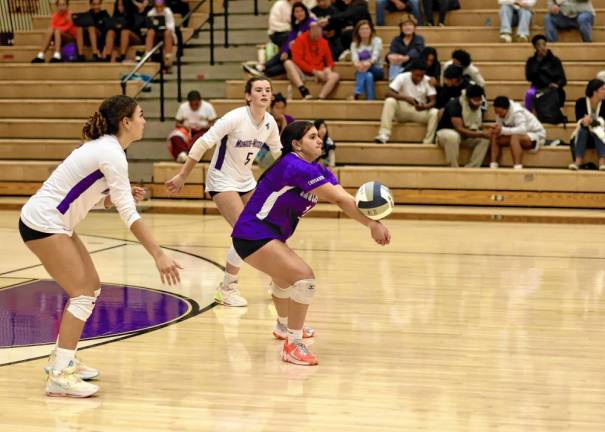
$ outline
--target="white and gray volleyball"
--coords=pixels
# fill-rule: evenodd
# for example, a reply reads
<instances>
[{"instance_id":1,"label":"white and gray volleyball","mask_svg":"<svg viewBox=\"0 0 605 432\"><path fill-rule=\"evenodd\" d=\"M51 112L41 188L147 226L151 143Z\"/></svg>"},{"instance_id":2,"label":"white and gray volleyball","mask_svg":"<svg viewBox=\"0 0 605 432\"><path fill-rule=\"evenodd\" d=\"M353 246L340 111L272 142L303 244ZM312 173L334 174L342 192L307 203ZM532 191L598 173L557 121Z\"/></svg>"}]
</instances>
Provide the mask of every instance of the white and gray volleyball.
<instances>
[{"instance_id":1,"label":"white and gray volleyball","mask_svg":"<svg viewBox=\"0 0 605 432\"><path fill-rule=\"evenodd\" d=\"M388 187L377 181L372 181L366 183L359 187L355 196L356 205L361 212L371 219L375 220L379 220L384 218L392 212L394 205L394 200L391 192Z\"/></svg>"}]
</instances>

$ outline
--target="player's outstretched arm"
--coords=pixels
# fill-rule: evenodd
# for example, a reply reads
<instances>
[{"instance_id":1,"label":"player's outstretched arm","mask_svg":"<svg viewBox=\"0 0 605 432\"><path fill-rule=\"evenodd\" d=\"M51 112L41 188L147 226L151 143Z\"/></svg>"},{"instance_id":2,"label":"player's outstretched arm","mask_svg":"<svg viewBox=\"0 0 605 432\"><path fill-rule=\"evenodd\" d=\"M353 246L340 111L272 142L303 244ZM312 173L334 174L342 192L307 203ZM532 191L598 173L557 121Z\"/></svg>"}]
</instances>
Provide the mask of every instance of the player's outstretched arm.
<instances>
[{"instance_id":1,"label":"player's outstretched arm","mask_svg":"<svg viewBox=\"0 0 605 432\"><path fill-rule=\"evenodd\" d=\"M345 214L370 229L372 237L379 245L386 245L390 243L390 233L387 227L379 221L372 220L359 211L355 203L354 197L347 193L342 186L326 183L310 191L313 194L322 200L338 205L342 209Z\"/></svg>"},{"instance_id":2,"label":"player's outstretched arm","mask_svg":"<svg viewBox=\"0 0 605 432\"><path fill-rule=\"evenodd\" d=\"M154 259L157 268L160 273L162 283L167 283L170 285L177 285L180 281L180 276L179 269L183 268L172 258L164 253L164 252L156 242L150 230L142 219L137 219L130 227L131 231Z\"/></svg>"}]
</instances>

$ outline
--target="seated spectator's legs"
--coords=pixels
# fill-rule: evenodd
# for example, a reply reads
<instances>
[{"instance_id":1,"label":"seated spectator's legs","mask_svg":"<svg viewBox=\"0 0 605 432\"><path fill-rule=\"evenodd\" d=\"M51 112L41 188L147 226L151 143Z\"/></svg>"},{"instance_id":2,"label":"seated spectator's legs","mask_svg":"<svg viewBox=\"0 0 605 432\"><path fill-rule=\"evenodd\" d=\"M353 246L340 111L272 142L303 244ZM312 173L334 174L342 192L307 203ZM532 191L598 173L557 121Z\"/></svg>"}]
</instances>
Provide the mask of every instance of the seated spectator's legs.
<instances>
[{"instance_id":1,"label":"seated spectator's legs","mask_svg":"<svg viewBox=\"0 0 605 432\"><path fill-rule=\"evenodd\" d=\"M287 32L276 32L270 35L269 37L271 41L272 42L279 48L281 48L286 41L288 40L289 32L285 31Z\"/></svg>"},{"instance_id":2,"label":"seated spectator's legs","mask_svg":"<svg viewBox=\"0 0 605 432\"><path fill-rule=\"evenodd\" d=\"M451 167L459 167L459 162L458 162L461 137L459 133L453 129L442 129L437 132L436 137L436 141L439 146L443 147L447 164Z\"/></svg>"},{"instance_id":3,"label":"seated spectator's legs","mask_svg":"<svg viewBox=\"0 0 605 432\"><path fill-rule=\"evenodd\" d=\"M499 12L500 22L500 34L508 34L508 35L512 34L512 27L514 15L514 7L511 5L502 5Z\"/></svg>"},{"instance_id":4,"label":"seated spectator's legs","mask_svg":"<svg viewBox=\"0 0 605 432\"><path fill-rule=\"evenodd\" d=\"M120 36L120 56L118 61L123 61L126 56L128 49L131 44L140 44L142 41L140 37L132 31L128 29L122 29Z\"/></svg>"},{"instance_id":5,"label":"seated spectator's legs","mask_svg":"<svg viewBox=\"0 0 605 432\"><path fill-rule=\"evenodd\" d=\"M264 75L268 77L272 77L285 74L286 72L282 61L280 55L282 54L278 52L277 54L270 59L265 63Z\"/></svg>"},{"instance_id":6,"label":"seated spectator's legs","mask_svg":"<svg viewBox=\"0 0 605 432\"><path fill-rule=\"evenodd\" d=\"M384 26L385 24L385 8L389 0L376 0L376 25L379 26Z\"/></svg>"},{"instance_id":7,"label":"seated spectator's legs","mask_svg":"<svg viewBox=\"0 0 605 432\"><path fill-rule=\"evenodd\" d=\"M156 30L152 28L151 28L147 30L147 31L145 39L145 51L148 52L153 48L155 40L156 34Z\"/></svg>"},{"instance_id":8,"label":"seated spectator's legs","mask_svg":"<svg viewBox=\"0 0 605 432\"><path fill-rule=\"evenodd\" d=\"M464 167L476 168L481 167L488 151L490 147L490 141L485 138L467 138L462 141L462 145L473 148L469 162Z\"/></svg>"},{"instance_id":9,"label":"seated spectator's legs","mask_svg":"<svg viewBox=\"0 0 605 432\"><path fill-rule=\"evenodd\" d=\"M390 64L389 67L389 81L392 81L398 75L404 71L404 67L400 64L396 65L394 64Z\"/></svg>"},{"instance_id":10,"label":"seated spectator's legs","mask_svg":"<svg viewBox=\"0 0 605 432\"><path fill-rule=\"evenodd\" d=\"M420 0L408 0L407 4L410 12L413 14L416 19L418 24L420 25L423 21L422 15L420 9Z\"/></svg>"},{"instance_id":11,"label":"seated spectator's legs","mask_svg":"<svg viewBox=\"0 0 605 432\"><path fill-rule=\"evenodd\" d=\"M164 68L170 69L172 65L172 54L174 45L174 41L173 34L169 31L163 31L164 51Z\"/></svg>"},{"instance_id":12,"label":"seated spectator's legs","mask_svg":"<svg viewBox=\"0 0 605 432\"><path fill-rule=\"evenodd\" d=\"M433 0L423 0L424 19L423 24L426 25L434 25L433 8Z\"/></svg>"},{"instance_id":13,"label":"seated spectator's legs","mask_svg":"<svg viewBox=\"0 0 605 432\"><path fill-rule=\"evenodd\" d=\"M381 127L379 131L379 137L386 138L387 142L390 137L392 128L392 119L396 117L398 122L413 122L426 124L427 128L425 136L423 140L423 144L430 144L434 142L436 128L438 121L438 110L434 108L422 111L418 111L411 105L404 101L398 101L390 97L385 100L381 118Z\"/></svg>"},{"instance_id":14,"label":"seated spectator's legs","mask_svg":"<svg viewBox=\"0 0 605 432\"><path fill-rule=\"evenodd\" d=\"M524 134L525 135L513 135L507 136L503 135L497 136L493 135L491 142L491 162L500 162L501 152L501 147L510 146L514 167L522 167L523 151L534 148L534 144L528 135Z\"/></svg>"},{"instance_id":15,"label":"seated spectator's legs","mask_svg":"<svg viewBox=\"0 0 605 432\"><path fill-rule=\"evenodd\" d=\"M364 93L366 89L366 75L370 74L368 73L370 72L361 72L357 70L356 72L355 70L355 81L354 94L356 97ZM370 96L366 92L368 99L369 100L370 100Z\"/></svg>"},{"instance_id":16,"label":"seated spectator's legs","mask_svg":"<svg viewBox=\"0 0 605 432\"><path fill-rule=\"evenodd\" d=\"M77 28L76 26L76 40L77 50L78 56L83 56L84 52L85 41L84 40L84 34L85 28L83 27L78 26ZM86 30L89 28L87 26Z\"/></svg>"},{"instance_id":17,"label":"seated spectator's legs","mask_svg":"<svg viewBox=\"0 0 605 432\"><path fill-rule=\"evenodd\" d=\"M444 25L447 13L449 9L449 0L437 0L439 9L439 24L443 24Z\"/></svg>"},{"instance_id":18,"label":"seated spectator's legs","mask_svg":"<svg viewBox=\"0 0 605 432\"><path fill-rule=\"evenodd\" d=\"M319 99L325 99L331 94L338 83L340 79L339 74L335 72L328 68L324 69L325 79L325 83L322 88L319 95Z\"/></svg>"},{"instance_id":19,"label":"seated spectator's legs","mask_svg":"<svg viewBox=\"0 0 605 432\"><path fill-rule=\"evenodd\" d=\"M369 100L375 100L375 82L384 79L384 71L381 67L374 65L373 64L366 74L365 86L367 98Z\"/></svg>"},{"instance_id":20,"label":"seated spectator's legs","mask_svg":"<svg viewBox=\"0 0 605 432\"><path fill-rule=\"evenodd\" d=\"M530 27L533 14L530 10L524 8L520 8L517 12L518 16L518 20L517 35L526 37L529 37L530 31Z\"/></svg>"},{"instance_id":21,"label":"seated spectator's legs","mask_svg":"<svg viewBox=\"0 0 605 432\"><path fill-rule=\"evenodd\" d=\"M189 144L186 140L179 136L172 136L170 139L170 144L168 148L174 160L177 160L178 156L182 153L187 154L190 148Z\"/></svg>"},{"instance_id":22,"label":"seated spectator's legs","mask_svg":"<svg viewBox=\"0 0 605 432\"><path fill-rule=\"evenodd\" d=\"M289 59L284 62L284 67L286 71L287 76L290 82L293 86L297 87L303 98L311 98L309 91L305 86L303 80L302 73L296 64L291 60Z\"/></svg>"},{"instance_id":23,"label":"seated spectator's legs","mask_svg":"<svg viewBox=\"0 0 605 432\"><path fill-rule=\"evenodd\" d=\"M558 30L570 28L577 28L575 19L572 19L560 14L555 15L550 13L545 15L544 19L544 23L545 31L548 42L558 42Z\"/></svg>"},{"instance_id":24,"label":"seated spectator's legs","mask_svg":"<svg viewBox=\"0 0 605 432\"><path fill-rule=\"evenodd\" d=\"M592 31L594 20L594 16L589 12L580 12L576 18L579 29L583 42L592 42Z\"/></svg>"},{"instance_id":25,"label":"seated spectator's legs","mask_svg":"<svg viewBox=\"0 0 605 432\"><path fill-rule=\"evenodd\" d=\"M204 135L209 129L191 129L191 136L192 136L191 140L191 144L195 143L196 140Z\"/></svg>"},{"instance_id":26,"label":"seated spectator's legs","mask_svg":"<svg viewBox=\"0 0 605 432\"><path fill-rule=\"evenodd\" d=\"M588 145L592 138L591 134L588 128L584 127L580 127L580 128L574 139L575 162L578 167L583 164L584 158Z\"/></svg>"},{"instance_id":27,"label":"seated spectator's legs","mask_svg":"<svg viewBox=\"0 0 605 432\"><path fill-rule=\"evenodd\" d=\"M111 56L113 62L114 58L113 57L114 47L115 49L116 30L110 29L112 30L108 30L105 36L105 44L104 49L102 55L102 59L106 59Z\"/></svg>"},{"instance_id":28,"label":"seated spectator's legs","mask_svg":"<svg viewBox=\"0 0 605 432\"><path fill-rule=\"evenodd\" d=\"M525 108L531 111L533 110L533 106L536 95L538 91L537 87L531 86L530 86L526 92L525 94L524 103Z\"/></svg>"}]
</instances>

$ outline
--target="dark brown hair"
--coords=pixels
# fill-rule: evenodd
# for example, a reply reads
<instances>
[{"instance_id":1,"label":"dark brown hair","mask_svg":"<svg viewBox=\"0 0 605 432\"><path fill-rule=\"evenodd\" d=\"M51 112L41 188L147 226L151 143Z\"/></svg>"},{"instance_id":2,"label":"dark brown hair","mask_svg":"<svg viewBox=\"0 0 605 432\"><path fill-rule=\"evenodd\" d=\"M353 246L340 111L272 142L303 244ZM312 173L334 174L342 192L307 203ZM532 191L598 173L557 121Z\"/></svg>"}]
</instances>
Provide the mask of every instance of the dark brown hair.
<instances>
[{"instance_id":1,"label":"dark brown hair","mask_svg":"<svg viewBox=\"0 0 605 432\"><path fill-rule=\"evenodd\" d=\"M122 119L126 117L131 118L136 110L137 104L136 100L128 96L118 95L106 99L102 102L99 108L89 119L85 124L82 130L82 135L85 141L97 139L104 135L109 134L114 135L119 132L119 126Z\"/></svg>"}]
</instances>

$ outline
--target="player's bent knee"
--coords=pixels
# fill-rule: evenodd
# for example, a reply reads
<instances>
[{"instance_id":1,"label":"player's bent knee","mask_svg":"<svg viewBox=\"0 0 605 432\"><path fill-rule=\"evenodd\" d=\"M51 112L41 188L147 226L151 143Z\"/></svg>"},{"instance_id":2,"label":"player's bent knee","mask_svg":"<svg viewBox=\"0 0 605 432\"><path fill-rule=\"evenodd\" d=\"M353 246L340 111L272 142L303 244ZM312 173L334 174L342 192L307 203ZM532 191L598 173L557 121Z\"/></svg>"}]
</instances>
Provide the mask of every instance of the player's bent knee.
<instances>
[{"instance_id":1,"label":"player's bent knee","mask_svg":"<svg viewBox=\"0 0 605 432\"><path fill-rule=\"evenodd\" d=\"M283 299L287 299L291 298L291 295L293 286L289 286L286 288L282 288L278 286L272 281L269 284L269 288L271 292L272 295L277 298Z\"/></svg>"},{"instance_id":2,"label":"player's bent knee","mask_svg":"<svg viewBox=\"0 0 605 432\"><path fill-rule=\"evenodd\" d=\"M243 264L244 262L236 251L233 245L229 248L226 258L227 263L235 267L240 268Z\"/></svg>"},{"instance_id":3,"label":"player's bent knee","mask_svg":"<svg viewBox=\"0 0 605 432\"><path fill-rule=\"evenodd\" d=\"M316 281L313 277L313 279L307 279L299 280L292 285L291 298L295 302L308 305L312 302L315 292Z\"/></svg>"},{"instance_id":4,"label":"player's bent knee","mask_svg":"<svg viewBox=\"0 0 605 432\"><path fill-rule=\"evenodd\" d=\"M95 305L96 297L92 296L81 295L69 299L69 304L66 310L71 313L75 317L80 320L85 322L89 318L93 311Z\"/></svg>"}]
</instances>

